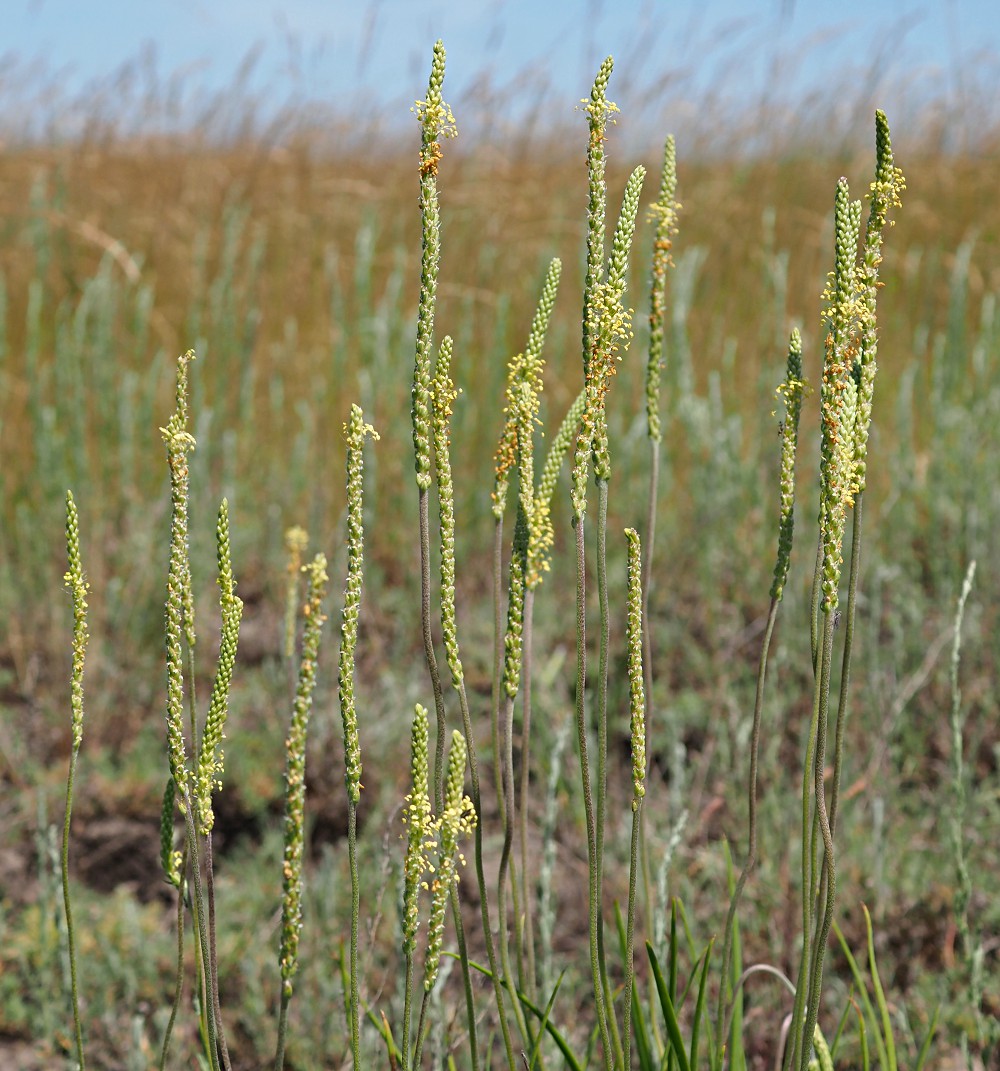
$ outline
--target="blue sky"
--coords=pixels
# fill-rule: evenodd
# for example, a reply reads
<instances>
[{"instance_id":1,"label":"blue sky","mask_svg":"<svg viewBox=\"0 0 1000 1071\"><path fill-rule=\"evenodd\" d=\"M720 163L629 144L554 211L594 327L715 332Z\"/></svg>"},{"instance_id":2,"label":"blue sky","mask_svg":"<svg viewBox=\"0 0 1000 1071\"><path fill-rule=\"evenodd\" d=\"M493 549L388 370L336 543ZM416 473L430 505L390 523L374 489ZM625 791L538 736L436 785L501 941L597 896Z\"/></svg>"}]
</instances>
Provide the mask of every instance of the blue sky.
<instances>
[{"instance_id":1,"label":"blue sky","mask_svg":"<svg viewBox=\"0 0 1000 1071\"><path fill-rule=\"evenodd\" d=\"M697 4L660 0L357 0L48 0L5 0L0 95L0 114L16 108L57 110L75 95L100 89L113 100L112 75L131 59L162 88L172 84L178 99L192 100L231 85L241 62L258 49L247 87L266 107L294 100L339 105L342 110L402 116L425 82L431 44L440 35L448 48L447 98L455 102L488 85L493 106L526 113L545 88L548 109L564 109L567 121L605 54L618 61L611 96L628 112L659 122L657 111L668 98L674 108L711 97L734 107L763 99L783 107L845 87L911 108L932 98L982 100L995 97L1000 53L1000 5L993 0L840 0L835 4L801 0L703 0Z\"/></svg>"}]
</instances>

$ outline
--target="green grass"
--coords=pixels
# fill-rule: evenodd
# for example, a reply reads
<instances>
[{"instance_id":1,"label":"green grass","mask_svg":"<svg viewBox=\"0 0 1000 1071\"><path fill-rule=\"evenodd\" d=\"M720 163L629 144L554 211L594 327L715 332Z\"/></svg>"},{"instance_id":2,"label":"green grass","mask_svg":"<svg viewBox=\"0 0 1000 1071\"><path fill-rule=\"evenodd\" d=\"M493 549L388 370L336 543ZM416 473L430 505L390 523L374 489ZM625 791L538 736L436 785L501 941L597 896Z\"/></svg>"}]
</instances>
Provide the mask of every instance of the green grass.
<instances>
[{"instance_id":1,"label":"green grass","mask_svg":"<svg viewBox=\"0 0 1000 1071\"><path fill-rule=\"evenodd\" d=\"M349 160L320 157L297 145L278 151L117 144L19 150L0 161L4 205L0 513L0 746L6 879L0 921L0 1035L29 1043L38 1062L75 1048L55 837L69 747L69 601L59 593L64 491L74 488L91 603L84 740L76 775L70 854L83 1031L92 1066L148 1066L157 1062L172 989L172 892L155 867L159 799L167 769L162 745L163 599L170 511L158 428L168 424L176 353L197 347L191 371L191 559L199 629L197 693L208 697L219 613L210 585L217 502L229 498L237 592L245 604L213 839L220 1005L234 1066L264 1065L278 1044L282 770L291 699L284 644L286 528L301 522L340 578L347 573L344 425L356 400L382 438L366 449L364 520L366 567L356 671L364 788L355 814L343 791L344 750L333 695L335 643L320 649L307 759L305 924L289 1014L287 1067L339 1066L354 1045L358 1065L386 1062L381 1010L401 1054L404 995L397 920L411 710L432 700L421 637L418 509L412 499L411 371L421 244L415 140L409 157L376 147ZM462 154L460 139L440 161L442 248L430 364L448 333L459 394L450 423L461 685L434 616L424 626L445 680L436 704L477 743L482 774L477 841L459 888L469 954L495 981L470 980L481 1066L517 1062L520 1047L559 1066L555 1035L582 1065L621 1064L627 933L619 960L612 902L628 905L632 796L629 712L636 702L625 642L625 525L644 529L650 462L644 415L650 181L630 257L619 268L637 334L606 398L612 466L604 527L601 482L590 486L584 569L577 568L567 477L555 484L553 571L499 635L532 651L532 758L523 829L514 829L514 763L500 785L493 739L520 759L520 711L496 689L490 604L493 456L502 428L508 357L522 349L551 256L564 264L544 349L535 473L580 386L580 309L585 280L586 196L578 161L558 145L547 160L505 149ZM940 1003L939 1054L981 1046L997 974L994 949L956 938L952 920L974 936L995 932L996 734L997 576L1000 494L990 476L992 430L1000 399L993 157L939 160L915 150L905 158L909 190L887 246L879 308L879 377L837 846L837 921L855 962L830 947L820 1022L831 1041L868 941L860 904L868 903L892 1028L910 1063ZM721 837L742 861L754 690L777 532L778 400L790 323L802 328L807 381L819 383L820 295L832 256L832 188L839 173L864 190L872 162L776 148L767 160L688 162L678 146L680 222L667 289L657 534L648 605L646 848L650 863L638 883L640 934L654 938L657 860L687 811L666 886L685 906L651 962L635 940L634 1059L645 1067L672 1044L678 1065L721 1058L713 1027L732 875ZM766 961L794 979L798 966L801 775L813 682L809 641L818 397L802 416L797 545L771 652L759 765L759 859L741 900L734 966ZM153 863L135 885L94 894L87 832L116 815L150 838ZM469 1052L461 968L445 955L440 982L411 1017L429 1025L424 1057ZM781 987L753 974L743 988L747 1067L770 1066L788 1001ZM979 560L962 651L965 763L952 775L953 724L945 653L968 560ZM588 837L578 758L564 757L551 782L558 827L544 839L548 758L575 704L593 766L594 833ZM484 943L475 871L497 874L506 814L511 837L506 941L493 954ZM533 907L557 903L545 970L534 971L513 920ZM193 942L186 942L187 987L168 1062L186 1067L205 1046L192 1011ZM972 890L957 877L941 795L967 776L964 837ZM836 1045L838 1066L857 1066L863 1042L854 1016ZM532 512L525 476L513 482L503 561L510 555L514 511ZM432 520L422 556L437 601L438 520ZM574 686L575 586L589 626ZM532 868L544 849L555 854L550 887L537 892ZM515 442L523 475L532 412L517 410ZM610 168L608 242L627 175ZM436 753L432 812L443 815L443 752ZM364 890L356 938L351 940L352 888ZM498 962L525 992L523 1003L499 982ZM358 1028L345 1016L353 961ZM593 352L621 343L597 324ZM435 439L434 504L446 439ZM592 253L591 295L607 253ZM577 464L589 465L590 442L574 442ZM489 884L492 925L501 898ZM530 541L513 554L527 568Z\"/></svg>"}]
</instances>

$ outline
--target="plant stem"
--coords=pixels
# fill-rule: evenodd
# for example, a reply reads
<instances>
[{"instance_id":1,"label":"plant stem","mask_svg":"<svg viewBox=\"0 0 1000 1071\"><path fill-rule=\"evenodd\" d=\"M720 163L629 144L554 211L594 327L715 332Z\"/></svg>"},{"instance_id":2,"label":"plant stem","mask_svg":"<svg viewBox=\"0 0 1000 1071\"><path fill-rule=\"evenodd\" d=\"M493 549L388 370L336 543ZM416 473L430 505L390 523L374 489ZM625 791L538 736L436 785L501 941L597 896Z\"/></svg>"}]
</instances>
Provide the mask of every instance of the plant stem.
<instances>
[{"instance_id":1,"label":"plant stem","mask_svg":"<svg viewBox=\"0 0 1000 1071\"><path fill-rule=\"evenodd\" d=\"M526 954L525 976L522 980L522 989L530 999L536 999L536 971L533 926L533 916L530 891L530 871L528 863L528 803L530 788L530 743L532 680L532 654L534 587L529 586L525 592L522 667L522 731L521 762L518 811L521 864L523 935L523 944Z\"/></svg>"},{"instance_id":2,"label":"plant stem","mask_svg":"<svg viewBox=\"0 0 1000 1071\"><path fill-rule=\"evenodd\" d=\"M858 582L860 571L862 532L862 515L864 494L863 490L856 493L852 529L852 539L847 604L844 616L844 642L835 734L835 753L829 812L831 831L835 830L842 769L842 758L847 716Z\"/></svg>"},{"instance_id":3,"label":"plant stem","mask_svg":"<svg viewBox=\"0 0 1000 1071\"><path fill-rule=\"evenodd\" d=\"M577 664L575 710L586 826L588 857L588 910L590 961L596 1013L602 1044L603 1059L606 1071L612 1070L612 1050L606 1011L599 951L599 885L596 852L596 826L588 748L586 712L586 640L585 517L578 516L574 518L575 528L577 579L576 610L576 642Z\"/></svg>"},{"instance_id":4,"label":"plant stem","mask_svg":"<svg viewBox=\"0 0 1000 1071\"><path fill-rule=\"evenodd\" d=\"M811 949L805 948L810 963L808 991L804 1024L799 1043L799 1071L807 1071L810 1041L817 1023L826 945L832 921L836 884L836 873L833 842L827 806L824 775L834 625L835 617L832 610L825 614L818 692L816 731L813 771L816 815L823 843L826 877L822 916L817 918ZM815 875L816 864L814 859L812 868Z\"/></svg>"},{"instance_id":5,"label":"plant stem","mask_svg":"<svg viewBox=\"0 0 1000 1071\"><path fill-rule=\"evenodd\" d=\"M217 1034L219 1046L225 1071L232 1071L223 1026L219 992L217 951L216 942L216 926L212 835L210 831L205 838L205 859L207 902L208 908L209 967L212 983L213 1004L212 1013L216 1017Z\"/></svg>"},{"instance_id":6,"label":"plant stem","mask_svg":"<svg viewBox=\"0 0 1000 1071\"><path fill-rule=\"evenodd\" d=\"M68 952L71 986L71 998L74 1026L74 1034L79 1071L85 1071L82 1026L79 1007L77 968L75 949L75 937L69 883L68 854L74 782L79 749L79 745L74 743L70 758L66 790L65 811L62 836L61 863L61 873L63 897L66 919Z\"/></svg>"},{"instance_id":7,"label":"plant stem","mask_svg":"<svg viewBox=\"0 0 1000 1071\"><path fill-rule=\"evenodd\" d=\"M350 995L348 1008L351 1036L353 1066L356 1071L360 1071L363 1066L360 1060L360 1008L359 985L360 968L358 949L359 940L360 886L357 859L357 804L349 795L348 802L348 848L351 885L350 985Z\"/></svg>"},{"instance_id":8,"label":"plant stem","mask_svg":"<svg viewBox=\"0 0 1000 1071\"><path fill-rule=\"evenodd\" d=\"M451 899L458 949L459 962L461 967L466 1006L466 1016L469 1027L470 1065L473 1071L479 1071L478 1040L475 1018L475 1003L465 931L457 885L453 885L451 891Z\"/></svg>"},{"instance_id":9,"label":"plant stem","mask_svg":"<svg viewBox=\"0 0 1000 1071\"><path fill-rule=\"evenodd\" d=\"M597 533L597 577L600 620L597 723L598 763L596 817L596 865L598 918L597 922L598 958L605 997L605 1009L616 1062L623 1067L623 1053L607 970L604 942L603 912L604 836L607 817L608 686L609 668L610 615L607 580L607 556L606 551L608 492L608 480L597 476L598 502Z\"/></svg>"},{"instance_id":10,"label":"plant stem","mask_svg":"<svg viewBox=\"0 0 1000 1071\"><path fill-rule=\"evenodd\" d=\"M208 1055L211 1071L220 1071L216 1017L214 1012L216 999L214 994L210 966L210 952L205 904L205 895L202 883L201 868L193 817L193 800L185 785L183 791L185 828L194 887L193 907L196 925L196 934L200 953L202 992L205 1000L202 1014L207 1033Z\"/></svg>"},{"instance_id":11,"label":"plant stem","mask_svg":"<svg viewBox=\"0 0 1000 1071\"><path fill-rule=\"evenodd\" d=\"M721 1058L725 1041L724 1029L728 1016L725 1011L730 975L736 917L745 885L757 862L757 791L759 747L767 664L769 648L780 600L772 595L759 661L750 746L750 763L748 797L748 842L747 855L731 900L726 921L716 1018L716 1052Z\"/></svg>"},{"instance_id":12,"label":"plant stem","mask_svg":"<svg viewBox=\"0 0 1000 1071\"><path fill-rule=\"evenodd\" d=\"M447 729L442 686L433 642L431 614L429 517L429 493L427 488L420 487L419 493L420 572L421 580L421 624L425 658L431 680L436 714L435 758L433 770L432 799L436 810L440 813L444 806L444 779L445 749Z\"/></svg>"},{"instance_id":13,"label":"plant stem","mask_svg":"<svg viewBox=\"0 0 1000 1071\"><path fill-rule=\"evenodd\" d=\"M177 957L175 977L175 986L170 1015L164 1034L158 1071L165 1071L167 1055L183 992L184 966L184 921L185 917L183 888L184 882L183 876L186 872L186 845L180 868L181 880L177 892Z\"/></svg>"}]
</instances>

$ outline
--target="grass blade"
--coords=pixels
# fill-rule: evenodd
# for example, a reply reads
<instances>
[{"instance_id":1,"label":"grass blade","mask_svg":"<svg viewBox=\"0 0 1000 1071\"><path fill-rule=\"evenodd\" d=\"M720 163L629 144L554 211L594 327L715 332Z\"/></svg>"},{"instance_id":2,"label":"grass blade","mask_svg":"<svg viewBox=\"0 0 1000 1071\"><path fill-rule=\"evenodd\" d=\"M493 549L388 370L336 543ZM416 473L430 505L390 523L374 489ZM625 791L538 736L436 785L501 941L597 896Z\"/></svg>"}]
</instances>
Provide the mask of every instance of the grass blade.
<instances>
[{"instance_id":1,"label":"grass blade","mask_svg":"<svg viewBox=\"0 0 1000 1071\"><path fill-rule=\"evenodd\" d=\"M672 1050L677 1059L680 1071L691 1071L691 1065L685 1049L679 1023L675 1012L674 1005L655 952L650 942L647 941L646 946L664 1020Z\"/></svg>"}]
</instances>

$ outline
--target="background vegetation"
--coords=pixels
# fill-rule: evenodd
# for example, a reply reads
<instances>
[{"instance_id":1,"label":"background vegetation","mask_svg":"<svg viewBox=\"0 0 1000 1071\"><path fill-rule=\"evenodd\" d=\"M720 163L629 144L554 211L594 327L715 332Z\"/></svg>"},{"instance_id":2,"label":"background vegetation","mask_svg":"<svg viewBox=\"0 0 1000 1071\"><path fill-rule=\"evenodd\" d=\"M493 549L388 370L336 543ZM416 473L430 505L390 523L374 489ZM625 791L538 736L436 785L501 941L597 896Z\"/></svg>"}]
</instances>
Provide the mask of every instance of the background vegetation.
<instances>
[{"instance_id":1,"label":"background vegetation","mask_svg":"<svg viewBox=\"0 0 1000 1071\"><path fill-rule=\"evenodd\" d=\"M216 803L221 985L237 1064L252 1068L274 1050L283 749L290 704L282 652L285 528L300 522L343 577L343 425L355 400L383 437L371 460L358 684L366 789L361 802L366 878L390 917L410 714L424 694L408 413L420 247L416 194L416 135L351 138L339 152L301 116L290 135L127 137L99 124L67 140L16 140L0 156L0 1063L47 1068L69 1042L55 836L68 752L69 602L61 590L64 491L74 488L92 597L87 734L79 767L72 857L91 1060L104 1067L148 1067L151 1027L162 1030L173 955L169 890L160 877L157 833L163 778L163 597L168 501L159 430L171 409L175 355L193 346L193 538L196 572L211 577L215 507L227 495L244 621L228 731L226 787ZM862 901L872 910L882 975L901 1029L917 1035L941 1002L940 1067L971 1029L964 949L956 946L955 879L947 822L952 756L948 662L956 601L968 561L979 561L961 654L973 919L983 939L986 1013L1000 1015L999 793L1000 505L995 426L1000 407L1000 209L995 194L1000 143L988 133L960 153L893 125L909 188L882 267L879 361L852 714L857 740L845 777L838 920L854 949L863 948ZM669 295L657 565L651 599L654 662L649 797L660 850L677 834L670 880L704 939L721 931L727 902L722 837L743 843L748 732L772 560L779 439L775 397L791 323L802 327L808 380L819 381L819 297L831 259L833 181L842 173L860 190L870 179L869 117L863 146L777 141L752 153L678 150L681 218ZM453 144L439 180L445 233L437 323L455 338L454 466L458 516L459 610L470 693L489 694L489 489L508 356L522 348L548 259L563 259L563 284L548 337L544 424L552 429L577 392L585 194L581 128ZM321 662L309 777L310 865L300 998L292 1008L295 1066L320 1067L345 1049L340 966L348 904L341 752L333 700L336 648L329 644ZM794 809L808 707L807 590L792 583L771 656L771 702L762 753L760 865L744 899L743 953L794 970L796 861L786 830ZM611 527L635 523L646 494L648 455L643 414L644 321L651 228L641 209L629 299L638 330L608 410L617 458ZM534 625L549 659L537 667L536 726L549 748L572 709L573 624L541 593ZM568 834L557 858L558 948L583 948L587 923L576 893L585 866ZM770 1060L781 996L762 992L747 1009L747 1035ZM394 938L386 921L368 936L367 994L393 989L380 949ZM656 175L663 130L642 141L638 158L612 147L611 189L640 161ZM572 554L557 555L552 587L572 585ZM803 451L803 485L815 485L815 452ZM557 797L569 809L578 790L568 773ZM813 549L809 537L795 548L803 577ZM811 409L804 418L802 443L818 437ZM829 973L849 985L846 961L834 959ZM816 503L801 499L799 520L811 524ZM567 487L553 507L569 519ZM589 1001L586 983L567 1000Z\"/></svg>"}]
</instances>

